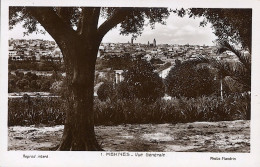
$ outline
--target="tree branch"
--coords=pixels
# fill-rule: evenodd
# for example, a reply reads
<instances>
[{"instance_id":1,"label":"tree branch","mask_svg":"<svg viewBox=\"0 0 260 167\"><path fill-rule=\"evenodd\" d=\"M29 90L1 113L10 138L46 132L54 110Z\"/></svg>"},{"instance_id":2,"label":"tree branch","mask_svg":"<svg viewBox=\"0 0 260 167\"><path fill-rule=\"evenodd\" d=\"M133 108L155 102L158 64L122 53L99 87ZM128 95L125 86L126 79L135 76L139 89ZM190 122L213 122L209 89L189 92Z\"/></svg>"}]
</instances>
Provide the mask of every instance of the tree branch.
<instances>
[{"instance_id":1,"label":"tree branch","mask_svg":"<svg viewBox=\"0 0 260 167\"><path fill-rule=\"evenodd\" d=\"M100 39L102 40L102 39L106 33L118 24L125 20L126 16L130 13L130 10L128 9L118 8L120 9L117 9L113 15L109 18L98 28L98 32L97 32Z\"/></svg>"},{"instance_id":2,"label":"tree branch","mask_svg":"<svg viewBox=\"0 0 260 167\"><path fill-rule=\"evenodd\" d=\"M75 31L71 28L70 24L66 24L55 12L52 7L26 7L26 11L40 23L45 29L54 39L56 42L62 40L66 39L64 34L69 35L69 34L74 35Z\"/></svg>"},{"instance_id":3,"label":"tree branch","mask_svg":"<svg viewBox=\"0 0 260 167\"><path fill-rule=\"evenodd\" d=\"M95 27L96 31L98 28L98 23L100 14L100 10L101 10L99 6L98 8L94 8L93 11L92 18L92 22Z\"/></svg>"}]
</instances>

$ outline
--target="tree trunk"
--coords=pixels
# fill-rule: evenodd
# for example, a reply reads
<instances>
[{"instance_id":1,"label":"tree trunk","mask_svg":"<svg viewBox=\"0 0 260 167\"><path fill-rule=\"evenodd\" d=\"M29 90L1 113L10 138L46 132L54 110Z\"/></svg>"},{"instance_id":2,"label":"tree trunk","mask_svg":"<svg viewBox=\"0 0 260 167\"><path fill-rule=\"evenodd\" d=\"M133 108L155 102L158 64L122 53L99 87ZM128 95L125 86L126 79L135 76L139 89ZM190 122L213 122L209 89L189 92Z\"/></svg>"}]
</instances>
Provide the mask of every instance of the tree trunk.
<instances>
[{"instance_id":1,"label":"tree trunk","mask_svg":"<svg viewBox=\"0 0 260 167\"><path fill-rule=\"evenodd\" d=\"M60 46L63 53L65 59L66 73L66 79L68 86L68 91L69 93L67 99L68 108L66 112L66 117L63 135L62 140L58 149L62 151L84 151L82 150L95 151L102 150L96 139L94 128L93 98L94 90L94 83L95 65L98 48L99 44L90 44L90 40L83 39L85 40L76 39L61 43Z\"/></svg>"}]
</instances>

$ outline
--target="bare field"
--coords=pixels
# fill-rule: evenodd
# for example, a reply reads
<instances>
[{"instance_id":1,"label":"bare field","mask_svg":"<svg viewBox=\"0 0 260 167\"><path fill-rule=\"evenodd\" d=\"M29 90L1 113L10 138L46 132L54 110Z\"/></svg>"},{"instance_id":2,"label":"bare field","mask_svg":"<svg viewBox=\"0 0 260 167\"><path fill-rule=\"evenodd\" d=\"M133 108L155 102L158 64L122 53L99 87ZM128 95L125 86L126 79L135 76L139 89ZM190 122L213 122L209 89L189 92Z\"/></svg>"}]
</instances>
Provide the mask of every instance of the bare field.
<instances>
[{"instance_id":1,"label":"bare field","mask_svg":"<svg viewBox=\"0 0 260 167\"><path fill-rule=\"evenodd\" d=\"M239 120L237 121L205 122L184 123L172 124L139 124L129 125L131 124L112 126L97 126L95 127L97 138L103 149L107 151L131 151L164 152L241 152L250 153L250 121ZM15 126L9 127L8 134L9 137L8 150L31 150L46 151L53 150L59 143L62 136L63 126L54 126L50 127L42 126L30 126L28 127Z\"/></svg>"}]
</instances>

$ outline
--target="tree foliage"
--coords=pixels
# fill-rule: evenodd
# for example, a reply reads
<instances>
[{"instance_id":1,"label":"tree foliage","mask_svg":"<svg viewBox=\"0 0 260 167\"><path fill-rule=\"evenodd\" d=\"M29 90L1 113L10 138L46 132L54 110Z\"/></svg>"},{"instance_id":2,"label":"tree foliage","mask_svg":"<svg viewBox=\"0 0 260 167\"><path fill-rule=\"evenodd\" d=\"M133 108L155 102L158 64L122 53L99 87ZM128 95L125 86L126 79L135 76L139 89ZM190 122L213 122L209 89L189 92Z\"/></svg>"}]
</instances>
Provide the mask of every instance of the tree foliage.
<instances>
[{"instance_id":1,"label":"tree foliage","mask_svg":"<svg viewBox=\"0 0 260 167\"><path fill-rule=\"evenodd\" d=\"M178 97L182 96L189 97L196 97L204 95L209 95L215 92L216 90L217 82L214 80L215 76L213 72L211 71L209 67L205 66L199 66L202 62L207 60L190 60L188 61L182 62L181 64L177 65L171 69L168 75L165 80L167 88L167 93L171 96L175 97L174 96Z\"/></svg>"},{"instance_id":2,"label":"tree foliage","mask_svg":"<svg viewBox=\"0 0 260 167\"><path fill-rule=\"evenodd\" d=\"M123 74L124 78L124 80L121 84L121 88L122 87L126 87L127 84L127 89L123 91L128 91L124 93L122 93L128 95L128 97L133 97L133 96L144 101L145 102L152 102L161 97L164 96L164 87L162 79L159 77L158 73L154 72L154 67L148 62L142 59L136 59L133 64L134 64L132 67L128 68L126 72ZM122 88L120 89L123 90Z\"/></svg>"},{"instance_id":3,"label":"tree foliage","mask_svg":"<svg viewBox=\"0 0 260 167\"><path fill-rule=\"evenodd\" d=\"M217 41L218 49L218 54L222 54L226 51L230 51L234 53L238 58L240 62L233 64L225 62L213 62L213 66L218 69L219 73L223 79L226 77L229 79L225 79L226 83L230 89L234 89L235 84L239 87L239 92L244 91L251 91L251 51L252 29L252 9L223 9L193 8L188 11L190 17L204 17L204 20L200 23L204 27L207 23L211 23L214 30L214 34L218 37ZM249 54L245 54L245 52L240 50L239 47L240 46L242 50L246 50L249 51Z\"/></svg>"},{"instance_id":4,"label":"tree foliage","mask_svg":"<svg viewBox=\"0 0 260 167\"><path fill-rule=\"evenodd\" d=\"M251 52L252 27L252 9L238 9L214 8L191 8L193 9L189 9L188 13L190 17L204 17L204 19L201 23L201 26L205 26L208 22L211 23L214 30L214 34L222 41L223 40L236 44L237 46L238 44L242 46L242 48L246 49L246 48Z\"/></svg>"},{"instance_id":5,"label":"tree foliage","mask_svg":"<svg viewBox=\"0 0 260 167\"><path fill-rule=\"evenodd\" d=\"M164 95L164 87L162 79L159 77L158 73L154 72L154 67L148 62L144 60L137 58L139 59L132 60L132 66L128 67L124 67L127 68L123 74L124 79L121 83L114 84L111 82L106 82L101 85L97 91L98 97L101 101L104 101L108 99L112 100L119 99L123 99L132 100L136 98L140 99L142 102L149 103L153 102Z\"/></svg>"},{"instance_id":6,"label":"tree foliage","mask_svg":"<svg viewBox=\"0 0 260 167\"><path fill-rule=\"evenodd\" d=\"M227 41L225 40L220 40L218 44L218 46L217 53L220 54L224 53L226 51L230 51L234 53L238 58L240 62L233 63L213 61L214 66L218 69L219 73L223 76L223 78L227 76L232 78L228 78L228 85L233 85L228 87L231 87L229 88L234 90L235 85L240 85L241 89L236 92L251 91L251 54L242 50L242 51L237 49Z\"/></svg>"},{"instance_id":7,"label":"tree foliage","mask_svg":"<svg viewBox=\"0 0 260 167\"><path fill-rule=\"evenodd\" d=\"M106 20L98 29L101 37L105 35L107 31L111 29L120 24L120 34L125 35L131 34L135 37L142 34L143 28L146 23L146 19L148 20L148 24L154 29L156 23L166 24L165 19L169 16L170 12L167 8L143 8L135 7L137 8L129 7L130 8L124 7L120 8L102 7L103 8L97 7L93 8L89 7L42 7L40 12L43 12L43 14L47 14L61 20L66 27L78 32L79 33L84 33L80 30L82 27L82 23L86 24L88 20L93 23L97 22L100 16L106 19ZM34 16L37 8L25 7L10 7L9 14L9 28L11 29L18 23L24 22L23 27L27 29L26 35L33 32L44 33L43 31L39 29L37 25L40 21Z\"/></svg>"},{"instance_id":8,"label":"tree foliage","mask_svg":"<svg viewBox=\"0 0 260 167\"><path fill-rule=\"evenodd\" d=\"M229 62L213 60L210 60L211 65L216 69L218 74L219 78L222 78L225 82L223 86L224 86L224 91L227 93L238 93L238 92L242 93L246 91L251 91L251 70L249 70L240 62L232 62L234 63Z\"/></svg>"},{"instance_id":9,"label":"tree foliage","mask_svg":"<svg viewBox=\"0 0 260 167\"><path fill-rule=\"evenodd\" d=\"M107 55L101 60L102 66L102 68L111 68L112 70L116 70L125 69L127 67L132 65L133 61L132 62L133 57L129 54L124 54L122 55Z\"/></svg>"},{"instance_id":10,"label":"tree foliage","mask_svg":"<svg viewBox=\"0 0 260 167\"><path fill-rule=\"evenodd\" d=\"M46 76L36 75L35 73L27 72L25 75L23 72L15 71L15 74L9 73L8 75L9 79L8 80L8 91L9 93L16 92L35 92L46 91L50 91L51 86L55 81L63 79L62 78L62 76L58 75L57 77L54 73L52 76Z\"/></svg>"}]
</instances>

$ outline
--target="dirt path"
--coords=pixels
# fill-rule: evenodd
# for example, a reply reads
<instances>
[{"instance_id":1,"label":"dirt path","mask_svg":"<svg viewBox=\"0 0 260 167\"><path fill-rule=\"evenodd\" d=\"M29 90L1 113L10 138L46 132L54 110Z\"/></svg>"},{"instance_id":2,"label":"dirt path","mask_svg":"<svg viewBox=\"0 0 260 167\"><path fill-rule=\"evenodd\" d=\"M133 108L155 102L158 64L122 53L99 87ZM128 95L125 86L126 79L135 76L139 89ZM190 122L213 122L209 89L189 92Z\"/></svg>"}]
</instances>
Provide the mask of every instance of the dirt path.
<instances>
[{"instance_id":1,"label":"dirt path","mask_svg":"<svg viewBox=\"0 0 260 167\"><path fill-rule=\"evenodd\" d=\"M106 151L146 151L163 152L161 151L170 152L250 152L250 121L244 121L240 120L238 121L208 122L201 122L173 124L152 124L130 125L131 124L114 126L99 126L95 127L98 140ZM45 127L33 126L27 127L15 126L9 128L9 150L48 150L57 146L62 135L63 130L63 126Z\"/></svg>"}]
</instances>

